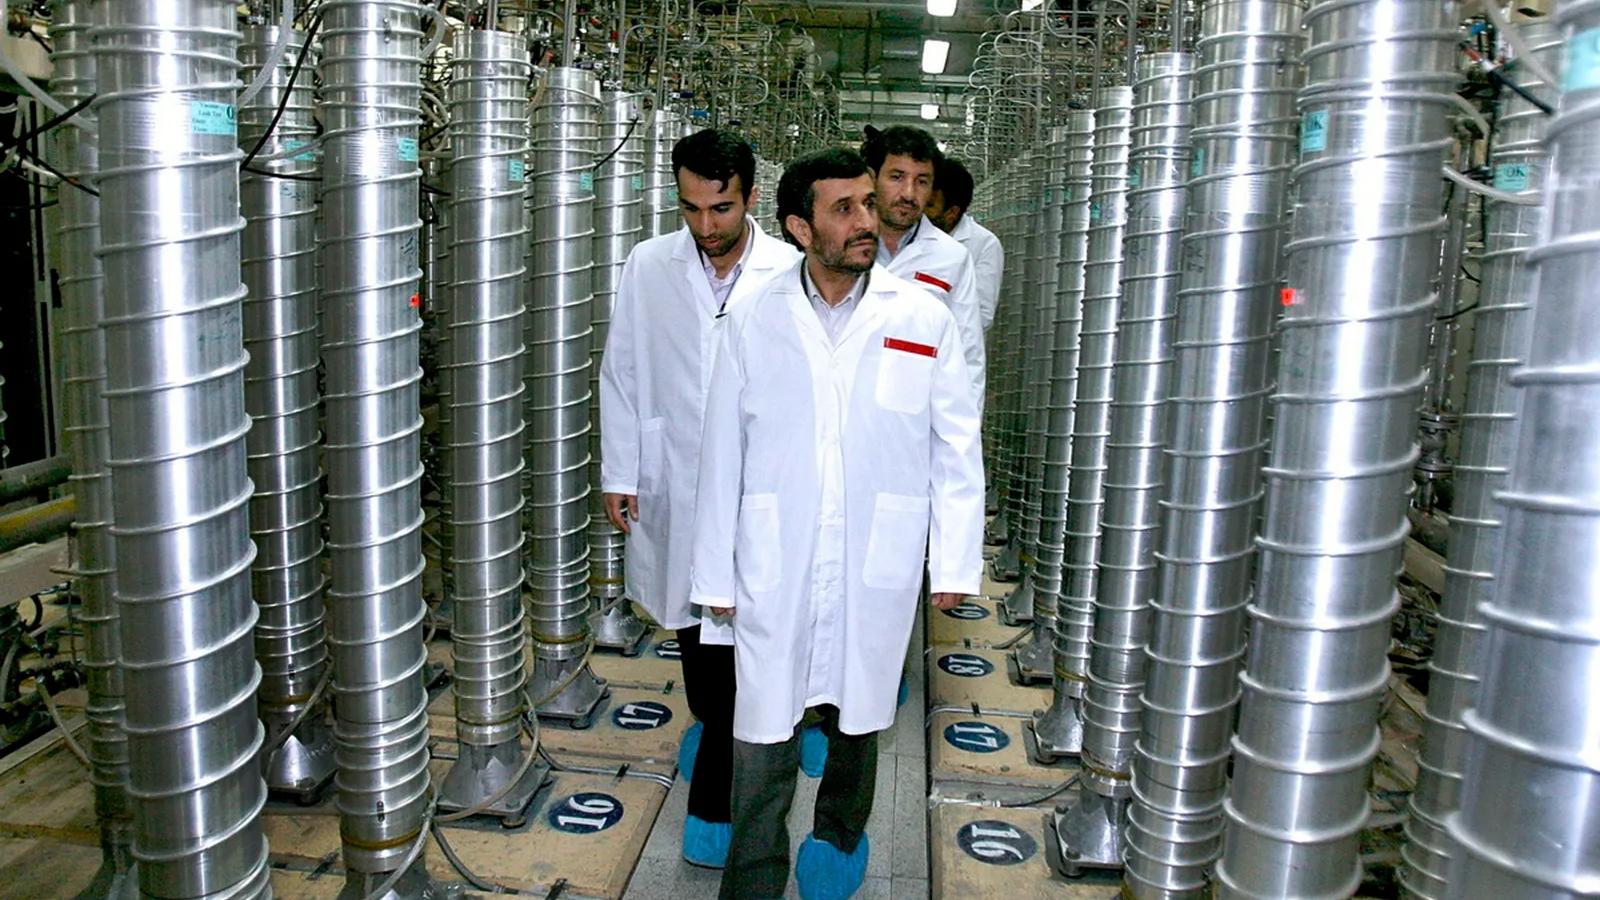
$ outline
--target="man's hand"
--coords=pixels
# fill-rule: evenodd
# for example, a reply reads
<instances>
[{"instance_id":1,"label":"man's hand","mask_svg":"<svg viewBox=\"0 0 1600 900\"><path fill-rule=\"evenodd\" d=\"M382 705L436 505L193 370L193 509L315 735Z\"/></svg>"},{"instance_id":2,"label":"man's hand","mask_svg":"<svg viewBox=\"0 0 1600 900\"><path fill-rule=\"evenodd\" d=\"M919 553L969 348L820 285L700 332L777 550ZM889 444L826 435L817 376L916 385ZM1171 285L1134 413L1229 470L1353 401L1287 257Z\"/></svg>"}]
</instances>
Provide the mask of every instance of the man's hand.
<instances>
[{"instance_id":1,"label":"man's hand","mask_svg":"<svg viewBox=\"0 0 1600 900\"><path fill-rule=\"evenodd\" d=\"M731 617L735 615L735 608L731 607L710 607L711 612L716 616L721 617Z\"/></svg>"},{"instance_id":2,"label":"man's hand","mask_svg":"<svg viewBox=\"0 0 1600 900\"><path fill-rule=\"evenodd\" d=\"M630 521L637 521L639 517L637 495L605 492L603 496L603 504L606 516L613 526L617 528L625 534L631 534L631 528Z\"/></svg>"},{"instance_id":3,"label":"man's hand","mask_svg":"<svg viewBox=\"0 0 1600 900\"><path fill-rule=\"evenodd\" d=\"M942 611L951 609L960 604L967 596L959 593L933 593L930 597L932 605L937 609Z\"/></svg>"}]
</instances>

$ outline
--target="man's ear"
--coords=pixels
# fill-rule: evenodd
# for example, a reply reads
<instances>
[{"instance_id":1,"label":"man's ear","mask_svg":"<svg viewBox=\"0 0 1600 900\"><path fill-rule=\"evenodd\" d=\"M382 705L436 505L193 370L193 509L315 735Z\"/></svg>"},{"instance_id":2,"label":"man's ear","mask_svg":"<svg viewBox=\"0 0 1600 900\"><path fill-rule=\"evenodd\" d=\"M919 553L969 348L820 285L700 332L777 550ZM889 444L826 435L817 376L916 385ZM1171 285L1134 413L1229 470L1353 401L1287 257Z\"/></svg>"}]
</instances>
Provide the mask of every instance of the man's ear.
<instances>
[{"instance_id":1,"label":"man's ear","mask_svg":"<svg viewBox=\"0 0 1600 900\"><path fill-rule=\"evenodd\" d=\"M791 214L784 219L783 226L788 232L800 245L802 249L808 248L812 243L813 235L810 223L800 216Z\"/></svg>"}]
</instances>

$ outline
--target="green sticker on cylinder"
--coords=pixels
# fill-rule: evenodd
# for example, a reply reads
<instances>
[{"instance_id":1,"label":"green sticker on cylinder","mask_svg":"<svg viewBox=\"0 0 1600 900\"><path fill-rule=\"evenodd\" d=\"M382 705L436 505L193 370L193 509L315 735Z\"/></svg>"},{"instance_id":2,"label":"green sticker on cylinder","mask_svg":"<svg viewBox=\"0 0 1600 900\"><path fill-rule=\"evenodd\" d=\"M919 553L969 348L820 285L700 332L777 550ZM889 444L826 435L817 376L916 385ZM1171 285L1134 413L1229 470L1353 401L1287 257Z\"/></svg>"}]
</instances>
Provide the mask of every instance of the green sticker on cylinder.
<instances>
[{"instance_id":1,"label":"green sticker on cylinder","mask_svg":"<svg viewBox=\"0 0 1600 900\"><path fill-rule=\"evenodd\" d=\"M307 141L296 139L286 139L284 143L286 150L293 154L291 158L296 161L305 162L315 162L315 155L312 143ZM308 148L302 153L293 153L303 148Z\"/></svg>"},{"instance_id":2,"label":"green sticker on cylinder","mask_svg":"<svg viewBox=\"0 0 1600 900\"><path fill-rule=\"evenodd\" d=\"M232 104L204 101L193 101L190 105L190 120L192 134L236 136L237 132L236 111Z\"/></svg>"},{"instance_id":3,"label":"green sticker on cylinder","mask_svg":"<svg viewBox=\"0 0 1600 900\"><path fill-rule=\"evenodd\" d=\"M581 190L588 191L593 191L595 177L593 171L585 171L580 174L579 181L579 186Z\"/></svg>"},{"instance_id":4,"label":"green sticker on cylinder","mask_svg":"<svg viewBox=\"0 0 1600 900\"><path fill-rule=\"evenodd\" d=\"M1097 222L1102 219L1102 204L1097 201L1090 204L1090 221Z\"/></svg>"},{"instance_id":5,"label":"green sticker on cylinder","mask_svg":"<svg viewBox=\"0 0 1600 900\"><path fill-rule=\"evenodd\" d=\"M1127 183L1128 189L1135 189L1140 187L1142 183L1141 177L1138 171L1134 170L1129 170Z\"/></svg>"},{"instance_id":6,"label":"green sticker on cylinder","mask_svg":"<svg viewBox=\"0 0 1600 900\"><path fill-rule=\"evenodd\" d=\"M1531 170L1527 164L1517 163L1505 163L1496 166L1494 172L1493 186L1498 189L1506 191L1519 192L1527 189Z\"/></svg>"},{"instance_id":7,"label":"green sticker on cylinder","mask_svg":"<svg viewBox=\"0 0 1600 900\"><path fill-rule=\"evenodd\" d=\"M632 189L638 191L643 189L643 177L640 175L632 175L630 178L630 184Z\"/></svg>"},{"instance_id":8,"label":"green sticker on cylinder","mask_svg":"<svg viewBox=\"0 0 1600 900\"><path fill-rule=\"evenodd\" d=\"M1196 148L1194 150L1189 169L1189 174L1192 179L1200 176L1204 173L1205 157L1205 153L1204 148Z\"/></svg>"},{"instance_id":9,"label":"green sticker on cylinder","mask_svg":"<svg viewBox=\"0 0 1600 900\"><path fill-rule=\"evenodd\" d=\"M417 162L419 158L418 142L416 138L403 137L396 140L397 158L403 162Z\"/></svg>"},{"instance_id":10,"label":"green sticker on cylinder","mask_svg":"<svg viewBox=\"0 0 1600 900\"><path fill-rule=\"evenodd\" d=\"M1600 28L1594 28L1574 34L1567 44L1564 60L1563 89L1567 92L1600 88Z\"/></svg>"},{"instance_id":11,"label":"green sticker on cylinder","mask_svg":"<svg viewBox=\"0 0 1600 900\"><path fill-rule=\"evenodd\" d=\"M508 161L508 180L514 184L520 184L524 182L526 173L525 162L522 160L513 159Z\"/></svg>"},{"instance_id":12,"label":"green sticker on cylinder","mask_svg":"<svg viewBox=\"0 0 1600 900\"><path fill-rule=\"evenodd\" d=\"M1300 149L1302 153L1325 151L1327 143L1328 110L1314 110L1306 113L1302 118L1300 140Z\"/></svg>"}]
</instances>

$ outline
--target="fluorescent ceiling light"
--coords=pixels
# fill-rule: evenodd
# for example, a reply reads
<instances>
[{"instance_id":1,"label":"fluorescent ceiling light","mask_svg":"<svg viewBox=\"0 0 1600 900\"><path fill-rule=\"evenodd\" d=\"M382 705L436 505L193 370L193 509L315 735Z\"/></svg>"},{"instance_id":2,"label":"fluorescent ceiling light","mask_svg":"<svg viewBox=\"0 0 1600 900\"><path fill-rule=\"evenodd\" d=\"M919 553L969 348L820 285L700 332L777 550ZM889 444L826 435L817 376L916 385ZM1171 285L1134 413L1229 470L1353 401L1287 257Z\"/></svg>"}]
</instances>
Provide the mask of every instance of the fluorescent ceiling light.
<instances>
[{"instance_id":1,"label":"fluorescent ceiling light","mask_svg":"<svg viewBox=\"0 0 1600 900\"><path fill-rule=\"evenodd\" d=\"M1043 0L1022 0L1021 5L1021 9L1024 11L1028 11L1039 8L1043 5Z\"/></svg>"},{"instance_id":2,"label":"fluorescent ceiling light","mask_svg":"<svg viewBox=\"0 0 1600 900\"><path fill-rule=\"evenodd\" d=\"M923 103L921 106L921 117L923 120L932 121L937 119L939 114L939 105L935 103Z\"/></svg>"},{"instance_id":3,"label":"fluorescent ceiling light","mask_svg":"<svg viewBox=\"0 0 1600 900\"><path fill-rule=\"evenodd\" d=\"M923 40L921 60L921 69L924 74L942 74L946 67L950 46L948 41L940 39L929 38Z\"/></svg>"},{"instance_id":4,"label":"fluorescent ceiling light","mask_svg":"<svg viewBox=\"0 0 1600 900\"><path fill-rule=\"evenodd\" d=\"M948 17L954 15L957 7L957 0L927 0L927 10L929 15L937 17Z\"/></svg>"}]
</instances>

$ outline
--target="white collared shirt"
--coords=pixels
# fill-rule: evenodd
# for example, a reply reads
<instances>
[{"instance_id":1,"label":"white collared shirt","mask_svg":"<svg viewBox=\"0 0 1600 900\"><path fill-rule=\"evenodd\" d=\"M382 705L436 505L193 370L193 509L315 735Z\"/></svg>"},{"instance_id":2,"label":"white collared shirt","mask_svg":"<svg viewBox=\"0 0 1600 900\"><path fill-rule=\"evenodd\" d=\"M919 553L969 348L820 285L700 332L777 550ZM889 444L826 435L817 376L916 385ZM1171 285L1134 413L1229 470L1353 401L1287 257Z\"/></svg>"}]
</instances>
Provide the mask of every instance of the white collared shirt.
<instances>
[{"instance_id":1,"label":"white collared shirt","mask_svg":"<svg viewBox=\"0 0 1600 900\"><path fill-rule=\"evenodd\" d=\"M880 238L876 262L887 267L899 252L903 252L915 239L919 232L924 217L919 216L917 222L904 234L896 250L890 250L888 242Z\"/></svg>"},{"instance_id":2,"label":"white collared shirt","mask_svg":"<svg viewBox=\"0 0 1600 900\"><path fill-rule=\"evenodd\" d=\"M868 281L867 272L861 275L841 302L835 305L830 305L815 286L806 271L806 263L801 264L801 277L804 288L811 304L832 344L837 345L861 297L865 292Z\"/></svg>"},{"instance_id":3,"label":"white collared shirt","mask_svg":"<svg viewBox=\"0 0 1600 900\"><path fill-rule=\"evenodd\" d=\"M714 299L719 310L725 307L728 298L731 294L743 270L755 241L754 236L748 233L750 225L746 224L747 231L744 237L745 247L739 260L728 272L726 276L718 278L715 267L705 252L697 247L705 274Z\"/></svg>"}]
</instances>

